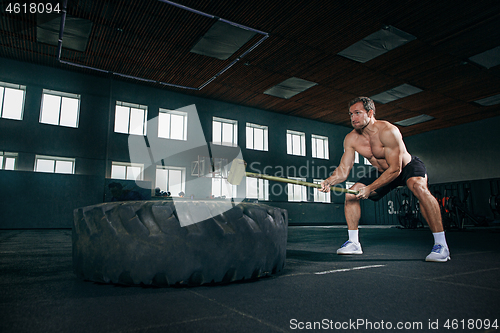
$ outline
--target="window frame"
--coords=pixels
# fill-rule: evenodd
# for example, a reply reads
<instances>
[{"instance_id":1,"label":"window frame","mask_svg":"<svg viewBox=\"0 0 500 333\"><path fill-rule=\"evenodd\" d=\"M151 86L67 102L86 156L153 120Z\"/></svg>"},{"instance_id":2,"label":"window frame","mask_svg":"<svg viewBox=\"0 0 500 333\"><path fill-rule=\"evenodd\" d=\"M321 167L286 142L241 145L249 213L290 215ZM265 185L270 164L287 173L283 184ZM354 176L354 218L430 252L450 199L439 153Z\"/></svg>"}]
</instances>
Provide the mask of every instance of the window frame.
<instances>
[{"instance_id":1,"label":"window frame","mask_svg":"<svg viewBox=\"0 0 500 333\"><path fill-rule=\"evenodd\" d=\"M355 164L359 164L360 162L359 163L360 158L360 154L356 151L355 152L355 158L354 162ZM344 151L345 153L345 150Z\"/></svg>"},{"instance_id":2,"label":"window frame","mask_svg":"<svg viewBox=\"0 0 500 333\"><path fill-rule=\"evenodd\" d=\"M37 172L51 173L66 174L75 174L75 168L76 160L75 158L61 157L54 156L40 155L36 155L35 158L34 171ZM43 171L37 170L39 165L39 160L54 161L53 170L54 171ZM57 162L71 162L72 164L72 169L70 173L64 172L56 172L57 166Z\"/></svg>"},{"instance_id":3,"label":"window frame","mask_svg":"<svg viewBox=\"0 0 500 333\"><path fill-rule=\"evenodd\" d=\"M355 154L355 162L353 163L360 164L371 166L373 166L372 165L368 159L361 155L356 151ZM360 161L362 158L362 162Z\"/></svg>"},{"instance_id":4,"label":"window frame","mask_svg":"<svg viewBox=\"0 0 500 333\"><path fill-rule=\"evenodd\" d=\"M17 168L17 163L18 153L16 153L0 151L0 170L16 170ZM6 169L7 159L14 159L14 161L13 168L10 168Z\"/></svg>"},{"instance_id":5,"label":"window frame","mask_svg":"<svg viewBox=\"0 0 500 333\"><path fill-rule=\"evenodd\" d=\"M269 201L269 180L265 179L259 179L250 177L246 177L246 198L252 199L256 199L262 201ZM256 184L257 197L249 195L249 188L250 188L252 184L248 184L253 182L257 183Z\"/></svg>"},{"instance_id":6,"label":"window frame","mask_svg":"<svg viewBox=\"0 0 500 333\"><path fill-rule=\"evenodd\" d=\"M289 202L307 202L307 187L303 185L288 183L287 184L288 203ZM293 177L288 177L288 179L302 181L306 181L306 179L305 178ZM297 190L300 190L300 200L294 200L295 194ZM292 195L292 199L291 201L291 197Z\"/></svg>"},{"instance_id":7,"label":"window frame","mask_svg":"<svg viewBox=\"0 0 500 333\"><path fill-rule=\"evenodd\" d=\"M331 203L331 191L327 193L322 192L316 189L314 189L314 202L323 203ZM313 179L313 183L318 184L322 184L320 183L324 180L318 179Z\"/></svg>"},{"instance_id":8,"label":"window frame","mask_svg":"<svg viewBox=\"0 0 500 333\"><path fill-rule=\"evenodd\" d=\"M297 131L291 130L287 130L287 153L288 155L299 156L306 156L305 138L305 134L306 133ZM299 137L300 143L299 153L298 154L294 153L295 149L294 148L294 136Z\"/></svg>"},{"instance_id":9,"label":"window frame","mask_svg":"<svg viewBox=\"0 0 500 333\"><path fill-rule=\"evenodd\" d=\"M1 93L0 102L0 119L23 120L25 106L26 94L26 86L18 84L14 84L0 81L0 88L4 89ZM6 117L4 116L5 112L4 108L5 104L6 89L19 90L21 90L23 94L21 105L20 116L19 118Z\"/></svg>"},{"instance_id":10,"label":"window frame","mask_svg":"<svg viewBox=\"0 0 500 333\"><path fill-rule=\"evenodd\" d=\"M212 120L212 143L218 145L234 147L238 146L238 121L236 120L222 118L214 116ZM222 124L227 124L232 125L232 142L223 141L224 137L224 125ZM221 123L220 134L220 141L215 140L216 136L215 135L216 130L215 125L217 123Z\"/></svg>"},{"instance_id":11,"label":"window frame","mask_svg":"<svg viewBox=\"0 0 500 333\"><path fill-rule=\"evenodd\" d=\"M180 111L161 108L159 108L158 123L158 137L161 138L172 140L183 141L187 141L188 139L187 128L188 130L188 113L186 112ZM182 139L172 138L172 130L171 132L172 124L172 115L176 115L184 117L183 118L183 123L182 127L183 127ZM160 136L160 127L162 122L160 116L160 115L165 114L169 115L169 126L168 133L169 131L169 136L170 137Z\"/></svg>"},{"instance_id":12,"label":"window frame","mask_svg":"<svg viewBox=\"0 0 500 333\"><path fill-rule=\"evenodd\" d=\"M110 178L112 179L125 180L131 180L138 181L136 180L142 181L144 176L144 164L136 163L124 162L120 162L112 161L111 166ZM125 168L125 178L119 178L113 177L113 166L124 166ZM128 175L127 177L129 171L128 167L132 168L137 167L141 168L138 177L134 178L128 178Z\"/></svg>"},{"instance_id":13,"label":"window frame","mask_svg":"<svg viewBox=\"0 0 500 333\"><path fill-rule=\"evenodd\" d=\"M312 152L312 156L313 158L324 159L328 160L329 158L329 144L328 137L314 134L311 135ZM319 157L317 153L318 151L318 141L322 141L323 155L325 157Z\"/></svg>"},{"instance_id":14,"label":"window frame","mask_svg":"<svg viewBox=\"0 0 500 333\"><path fill-rule=\"evenodd\" d=\"M81 94L76 94L45 89L43 89L40 109L39 122L43 124L53 125L58 126L74 128L78 128L79 126L81 98ZM57 123L47 122L43 122L44 103L46 95L55 96L60 98L59 102L59 106ZM65 99L73 99L78 101L77 104L75 126L63 124L61 124L61 120L63 116L63 103Z\"/></svg>"},{"instance_id":15,"label":"window frame","mask_svg":"<svg viewBox=\"0 0 500 333\"><path fill-rule=\"evenodd\" d=\"M124 134L131 135L138 135L147 136L147 125L148 107L145 105L131 103L119 101L116 101L115 106L114 133ZM142 121L143 126L142 130L142 134L131 133L131 125L132 109L142 110L144 112ZM128 108L128 116L127 125L128 129L127 132L117 131L117 113L118 107Z\"/></svg>"},{"instance_id":16,"label":"window frame","mask_svg":"<svg viewBox=\"0 0 500 333\"><path fill-rule=\"evenodd\" d=\"M247 122L246 125L246 148L248 149L260 151L268 151L268 126L251 123ZM262 130L262 136L263 136L262 140L263 144L262 143L263 149L255 148L255 137L256 139L255 130L257 129ZM251 131L251 138L249 138L249 134Z\"/></svg>"},{"instance_id":17,"label":"window frame","mask_svg":"<svg viewBox=\"0 0 500 333\"><path fill-rule=\"evenodd\" d=\"M184 167L167 166L157 165L156 169L155 178L155 188L158 187L162 190L163 190L161 185L165 185L166 187L164 191L167 192L171 192L171 196L174 197L179 197L178 193L173 193L171 190L169 182L169 175L170 171L181 171L181 182L180 186L181 188L181 192L185 193L186 175L186 168ZM164 184L158 184L158 172L159 170L163 170L167 171L166 183Z\"/></svg>"},{"instance_id":18,"label":"window frame","mask_svg":"<svg viewBox=\"0 0 500 333\"><path fill-rule=\"evenodd\" d=\"M211 194L215 197L220 197L224 196L224 185L226 185L226 189L230 188L232 193L230 195L226 195L226 198L236 198L237 196L237 185L234 185L228 182L229 181L225 178L219 177L211 177L212 180L211 185ZM220 182L217 189L219 191L214 191L214 183L216 182ZM220 195L216 195L215 193L220 193Z\"/></svg>"}]
</instances>

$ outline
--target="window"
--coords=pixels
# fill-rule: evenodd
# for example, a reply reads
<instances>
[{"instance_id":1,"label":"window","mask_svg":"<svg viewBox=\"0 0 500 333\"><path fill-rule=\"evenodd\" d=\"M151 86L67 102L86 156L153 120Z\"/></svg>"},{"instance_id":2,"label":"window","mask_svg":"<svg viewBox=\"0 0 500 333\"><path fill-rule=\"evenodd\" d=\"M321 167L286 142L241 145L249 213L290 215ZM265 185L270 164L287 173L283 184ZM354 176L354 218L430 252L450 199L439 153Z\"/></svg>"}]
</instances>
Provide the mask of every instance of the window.
<instances>
[{"instance_id":1,"label":"window","mask_svg":"<svg viewBox=\"0 0 500 333\"><path fill-rule=\"evenodd\" d=\"M146 127L147 113L147 106L127 103L117 101L115 111L115 124L114 131L118 133L130 134L139 135L146 135L147 125Z\"/></svg>"},{"instance_id":2,"label":"window","mask_svg":"<svg viewBox=\"0 0 500 333\"><path fill-rule=\"evenodd\" d=\"M268 127L266 126L258 125L250 123L246 123L246 148L255 150L268 151Z\"/></svg>"},{"instance_id":3,"label":"window","mask_svg":"<svg viewBox=\"0 0 500 333\"><path fill-rule=\"evenodd\" d=\"M293 184L289 183L287 184L288 196L288 201L307 201L307 189L305 186L301 185ZM300 178L288 177L288 179L291 179L301 181L305 181L305 179L304 178Z\"/></svg>"},{"instance_id":4,"label":"window","mask_svg":"<svg viewBox=\"0 0 500 333\"><path fill-rule=\"evenodd\" d=\"M287 131L287 154L294 155L303 156L307 155L305 153L305 133L288 130Z\"/></svg>"},{"instance_id":5,"label":"window","mask_svg":"<svg viewBox=\"0 0 500 333\"><path fill-rule=\"evenodd\" d=\"M361 157L363 160L363 164L366 165L372 165L367 158L366 158L362 156L357 152L355 152L355 163L361 163L360 160Z\"/></svg>"},{"instance_id":6,"label":"window","mask_svg":"<svg viewBox=\"0 0 500 333\"><path fill-rule=\"evenodd\" d=\"M17 153L1 152L0 150L0 169L5 170L15 170L16 167Z\"/></svg>"},{"instance_id":7,"label":"window","mask_svg":"<svg viewBox=\"0 0 500 333\"><path fill-rule=\"evenodd\" d=\"M111 178L115 179L132 180L143 180L143 172L144 166L141 164L132 163L112 162L111 174Z\"/></svg>"},{"instance_id":8,"label":"window","mask_svg":"<svg viewBox=\"0 0 500 333\"><path fill-rule=\"evenodd\" d=\"M2 118L18 120L22 120L23 116L25 96L26 87L24 86L13 84L8 83L0 82L0 117Z\"/></svg>"},{"instance_id":9,"label":"window","mask_svg":"<svg viewBox=\"0 0 500 333\"><path fill-rule=\"evenodd\" d=\"M163 138L187 141L187 113L180 111L175 111L163 109L160 108L159 112L158 125L158 137Z\"/></svg>"},{"instance_id":10,"label":"window","mask_svg":"<svg viewBox=\"0 0 500 333\"><path fill-rule=\"evenodd\" d=\"M186 171L185 168L171 167L167 167L157 166L156 173L156 186L154 187L159 187L163 191L171 193L171 196L178 197L180 192L185 192L185 175Z\"/></svg>"},{"instance_id":11,"label":"window","mask_svg":"<svg viewBox=\"0 0 500 333\"><path fill-rule=\"evenodd\" d=\"M329 203L331 202L331 198L330 196L331 192L325 193L320 191L316 188L314 188L314 202L320 202ZM321 184L322 180L316 179L315 180L314 178L313 183L317 184Z\"/></svg>"},{"instance_id":12,"label":"window","mask_svg":"<svg viewBox=\"0 0 500 333\"><path fill-rule=\"evenodd\" d=\"M236 197L237 193L237 186L235 185L230 184L227 180L228 179L220 178L212 178L212 195L215 197L221 197L232 198Z\"/></svg>"},{"instance_id":13,"label":"window","mask_svg":"<svg viewBox=\"0 0 500 333\"><path fill-rule=\"evenodd\" d=\"M329 159L328 137L321 136L312 134L312 157L314 158Z\"/></svg>"},{"instance_id":14,"label":"window","mask_svg":"<svg viewBox=\"0 0 500 333\"><path fill-rule=\"evenodd\" d=\"M237 146L238 142L237 141L237 121L213 117L213 140L212 140L214 144L229 146Z\"/></svg>"},{"instance_id":15,"label":"window","mask_svg":"<svg viewBox=\"0 0 500 333\"><path fill-rule=\"evenodd\" d=\"M42 102L39 121L42 123L76 128L78 127L80 102L80 95L54 91L43 89Z\"/></svg>"},{"instance_id":16,"label":"window","mask_svg":"<svg viewBox=\"0 0 500 333\"><path fill-rule=\"evenodd\" d=\"M74 174L75 160L74 158L55 157L49 156L45 156L37 155L35 162L35 171L38 172L59 173L68 174Z\"/></svg>"},{"instance_id":17,"label":"window","mask_svg":"<svg viewBox=\"0 0 500 333\"><path fill-rule=\"evenodd\" d=\"M269 182L268 180L246 177L246 197L249 198L261 200L269 200Z\"/></svg>"}]
</instances>

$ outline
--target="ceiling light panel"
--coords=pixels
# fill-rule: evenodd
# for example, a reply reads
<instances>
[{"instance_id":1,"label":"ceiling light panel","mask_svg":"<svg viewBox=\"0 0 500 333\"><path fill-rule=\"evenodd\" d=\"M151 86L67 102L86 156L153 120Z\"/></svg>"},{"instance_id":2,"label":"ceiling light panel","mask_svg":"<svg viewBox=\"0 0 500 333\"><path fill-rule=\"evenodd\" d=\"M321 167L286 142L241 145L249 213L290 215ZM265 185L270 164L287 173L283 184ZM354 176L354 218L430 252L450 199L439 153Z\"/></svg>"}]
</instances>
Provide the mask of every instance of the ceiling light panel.
<instances>
[{"instance_id":1,"label":"ceiling light panel","mask_svg":"<svg viewBox=\"0 0 500 333\"><path fill-rule=\"evenodd\" d=\"M403 98L420 92L423 90L416 87L412 86L408 84L404 84L386 91L376 95L369 97L376 102L383 104L385 104L401 98Z\"/></svg>"},{"instance_id":2,"label":"ceiling light panel","mask_svg":"<svg viewBox=\"0 0 500 333\"><path fill-rule=\"evenodd\" d=\"M406 127L425 122L435 119L434 117L427 115L423 114L418 116L406 119L401 121L395 122L395 124Z\"/></svg>"},{"instance_id":3,"label":"ceiling light panel","mask_svg":"<svg viewBox=\"0 0 500 333\"><path fill-rule=\"evenodd\" d=\"M85 52L87 47L93 23L89 20L73 17L67 15L65 19L64 34L63 33L64 48L70 49L82 52ZM37 35L37 42L58 46L59 38L59 33L61 25L61 15L43 14L39 14L37 17L37 25L36 29Z\"/></svg>"},{"instance_id":4,"label":"ceiling light panel","mask_svg":"<svg viewBox=\"0 0 500 333\"><path fill-rule=\"evenodd\" d=\"M337 54L342 56L361 63L364 63L377 57L387 52L416 39L416 37L403 31L391 26L387 26L382 29L366 37Z\"/></svg>"},{"instance_id":5,"label":"ceiling light panel","mask_svg":"<svg viewBox=\"0 0 500 333\"><path fill-rule=\"evenodd\" d=\"M309 81L294 77L293 77L284 81L277 85L272 87L264 92L265 94L286 99L288 99L318 84L317 83Z\"/></svg>"},{"instance_id":6,"label":"ceiling light panel","mask_svg":"<svg viewBox=\"0 0 500 333\"><path fill-rule=\"evenodd\" d=\"M500 46L494 48L476 55L469 58L469 60L470 60L488 69L495 66L500 65Z\"/></svg>"},{"instance_id":7,"label":"ceiling light panel","mask_svg":"<svg viewBox=\"0 0 500 333\"><path fill-rule=\"evenodd\" d=\"M488 106L500 104L500 94L496 94L498 95L491 96L483 99L477 100L475 102L483 106Z\"/></svg>"},{"instance_id":8,"label":"ceiling light panel","mask_svg":"<svg viewBox=\"0 0 500 333\"><path fill-rule=\"evenodd\" d=\"M226 60L237 51L253 37L256 33L227 23L222 21L217 21L193 47L190 52L216 58L222 60Z\"/></svg>"}]
</instances>

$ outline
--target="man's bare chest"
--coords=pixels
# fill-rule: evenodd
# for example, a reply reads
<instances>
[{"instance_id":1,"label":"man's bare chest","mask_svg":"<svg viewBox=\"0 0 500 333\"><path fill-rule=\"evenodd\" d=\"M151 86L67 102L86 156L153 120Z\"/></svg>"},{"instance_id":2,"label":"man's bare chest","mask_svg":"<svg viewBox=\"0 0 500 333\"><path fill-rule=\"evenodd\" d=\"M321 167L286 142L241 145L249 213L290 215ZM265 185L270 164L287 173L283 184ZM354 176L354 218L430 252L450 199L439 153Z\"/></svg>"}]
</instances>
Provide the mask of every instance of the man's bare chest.
<instances>
[{"instance_id":1,"label":"man's bare chest","mask_svg":"<svg viewBox=\"0 0 500 333\"><path fill-rule=\"evenodd\" d=\"M383 144L379 140L378 136L368 138L360 135L356 141L355 148L356 151L369 160L374 158L379 159L385 159L385 153Z\"/></svg>"}]
</instances>

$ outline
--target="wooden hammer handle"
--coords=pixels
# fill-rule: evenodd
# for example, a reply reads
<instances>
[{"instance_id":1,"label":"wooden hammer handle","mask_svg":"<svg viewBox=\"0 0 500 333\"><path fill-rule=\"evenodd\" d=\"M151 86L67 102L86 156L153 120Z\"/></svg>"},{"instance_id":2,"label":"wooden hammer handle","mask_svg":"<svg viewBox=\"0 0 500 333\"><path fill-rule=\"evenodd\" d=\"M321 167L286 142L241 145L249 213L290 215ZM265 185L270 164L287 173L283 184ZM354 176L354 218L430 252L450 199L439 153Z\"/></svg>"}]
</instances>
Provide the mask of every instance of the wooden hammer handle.
<instances>
[{"instance_id":1,"label":"wooden hammer handle","mask_svg":"<svg viewBox=\"0 0 500 333\"><path fill-rule=\"evenodd\" d=\"M273 176L266 175L262 174L252 173L246 172L247 177L263 179L280 182L301 185L309 187L317 188L321 188L321 184L310 183L308 182L303 181L284 178ZM333 186L329 188L333 191L353 194L356 195L358 194L358 191L348 189L339 187L333 187Z\"/></svg>"}]
</instances>

